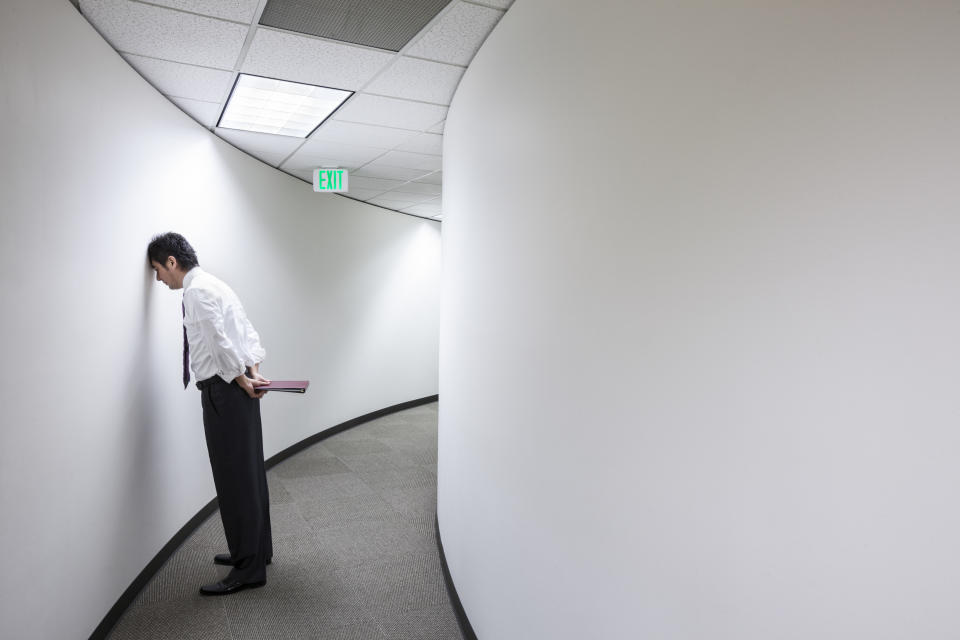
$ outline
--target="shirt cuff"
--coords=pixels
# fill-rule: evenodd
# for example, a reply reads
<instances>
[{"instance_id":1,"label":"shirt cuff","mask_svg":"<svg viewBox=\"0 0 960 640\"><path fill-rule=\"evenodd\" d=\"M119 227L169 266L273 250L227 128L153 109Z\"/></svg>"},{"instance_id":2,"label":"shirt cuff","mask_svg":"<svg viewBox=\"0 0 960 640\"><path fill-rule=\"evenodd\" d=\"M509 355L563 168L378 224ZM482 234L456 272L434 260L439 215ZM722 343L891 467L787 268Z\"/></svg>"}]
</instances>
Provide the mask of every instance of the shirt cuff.
<instances>
[{"instance_id":1,"label":"shirt cuff","mask_svg":"<svg viewBox=\"0 0 960 640\"><path fill-rule=\"evenodd\" d=\"M221 370L218 370L217 374L227 383L231 383L235 378L245 373L245 368L241 368L233 372Z\"/></svg>"}]
</instances>

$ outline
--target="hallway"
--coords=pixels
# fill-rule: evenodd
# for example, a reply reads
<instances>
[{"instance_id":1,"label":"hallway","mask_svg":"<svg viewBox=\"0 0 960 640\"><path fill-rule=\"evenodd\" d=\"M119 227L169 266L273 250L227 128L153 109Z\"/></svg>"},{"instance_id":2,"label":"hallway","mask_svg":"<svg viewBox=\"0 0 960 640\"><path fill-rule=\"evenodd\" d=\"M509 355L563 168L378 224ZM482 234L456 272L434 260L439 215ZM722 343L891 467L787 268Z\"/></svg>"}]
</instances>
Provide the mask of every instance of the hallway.
<instances>
[{"instance_id":1,"label":"hallway","mask_svg":"<svg viewBox=\"0 0 960 640\"><path fill-rule=\"evenodd\" d=\"M161 639L245 640L250 639L453 640L462 638L446 591L434 533L436 496L437 402L379 418L323 440L268 470L275 555L264 587L224 597L202 597L198 586L221 578L228 568L212 564L213 554L227 551L218 512L212 516L179 548L136 599L109 636L112 640Z\"/></svg>"}]
</instances>

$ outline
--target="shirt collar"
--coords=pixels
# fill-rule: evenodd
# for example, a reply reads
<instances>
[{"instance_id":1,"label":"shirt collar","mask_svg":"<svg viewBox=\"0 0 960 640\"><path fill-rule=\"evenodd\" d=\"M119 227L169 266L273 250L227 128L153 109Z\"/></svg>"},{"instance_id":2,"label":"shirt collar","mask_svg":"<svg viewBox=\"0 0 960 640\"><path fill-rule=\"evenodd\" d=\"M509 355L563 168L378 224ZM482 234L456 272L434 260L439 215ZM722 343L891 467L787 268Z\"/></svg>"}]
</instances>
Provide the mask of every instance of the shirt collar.
<instances>
[{"instance_id":1,"label":"shirt collar","mask_svg":"<svg viewBox=\"0 0 960 640\"><path fill-rule=\"evenodd\" d=\"M202 269L198 266L194 266L196 267L191 268L188 272L184 277L183 284L183 289L186 290L190 285L195 277L201 273L202 273Z\"/></svg>"}]
</instances>

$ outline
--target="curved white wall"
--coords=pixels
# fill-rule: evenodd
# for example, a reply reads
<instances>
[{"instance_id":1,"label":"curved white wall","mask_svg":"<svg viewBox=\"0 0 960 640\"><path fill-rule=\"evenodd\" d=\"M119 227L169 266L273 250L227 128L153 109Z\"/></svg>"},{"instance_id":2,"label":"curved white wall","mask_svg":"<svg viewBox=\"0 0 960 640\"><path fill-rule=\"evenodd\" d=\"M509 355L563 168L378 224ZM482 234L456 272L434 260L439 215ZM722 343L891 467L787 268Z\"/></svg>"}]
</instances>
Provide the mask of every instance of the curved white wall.
<instances>
[{"instance_id":1,"label":"curved white wall","mask_svg":"<svg viewBox=\"0 0 960 640\"><path fill-rule=\"evenodd\" d=\"M153 555L215 494L204 441L198 391L180 385L180 295L152 281L144 250L153 233L181 231L197 248L202 265L235 287L267 348L266 375L310 378L313 386L304 397L270 394L263 401L265 448L267 457L311 434L370 411L436 393L440 253L438 224L389 212L337 196L314 194L309 185L269 168L209 134L146 84L96 33L67 0L0 2L0 202L0 292L3 365L0 369L0 546L5 554L0 586L0 637L21 639L86 638Z\"/></svg>"},{"instance_id":2,"label":"curved white wall","mask_svg":"<svg viewBox=\"0 0 960 640\"><path fill-rule=\"evenodd\" d=\"M957 638L960 634L960 428L960 250L960 13L955 2L772 2L518 0L479 52L461 82L446 125L444 258L440 382L439 519L450 571L480 640L618 638L706 640Z\"/></svg>"}]
</instances>

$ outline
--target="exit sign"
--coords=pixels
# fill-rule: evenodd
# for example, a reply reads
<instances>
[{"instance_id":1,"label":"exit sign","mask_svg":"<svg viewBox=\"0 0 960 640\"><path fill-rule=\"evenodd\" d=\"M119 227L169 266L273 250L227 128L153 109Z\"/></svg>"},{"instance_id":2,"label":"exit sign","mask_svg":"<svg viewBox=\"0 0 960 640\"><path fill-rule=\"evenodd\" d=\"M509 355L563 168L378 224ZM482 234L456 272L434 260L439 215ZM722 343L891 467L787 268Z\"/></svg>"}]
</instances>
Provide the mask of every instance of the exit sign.
<instances>
[{"instance_id":1,"label":"exit sign","mask_svg":"<svg viewBox=\"0 0 960 640\"><path fill-rule=\"evenodd\" d=\"M348 171L345 169L327 169L321 168L314 170L313 179L313 190L316 192L348 192Z\"/></svg>"}]
</instances>

